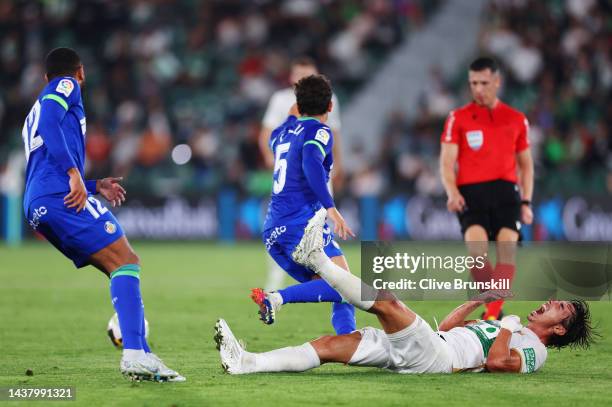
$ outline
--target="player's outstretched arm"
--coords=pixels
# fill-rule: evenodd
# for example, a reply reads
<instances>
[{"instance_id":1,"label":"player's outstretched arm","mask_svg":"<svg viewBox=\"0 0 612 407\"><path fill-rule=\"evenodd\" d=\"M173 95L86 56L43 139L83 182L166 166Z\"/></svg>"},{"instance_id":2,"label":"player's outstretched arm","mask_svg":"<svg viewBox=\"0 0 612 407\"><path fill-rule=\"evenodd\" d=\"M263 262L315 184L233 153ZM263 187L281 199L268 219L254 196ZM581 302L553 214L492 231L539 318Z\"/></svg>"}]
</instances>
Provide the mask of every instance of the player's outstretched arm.
<instances>
[{"instance_id":1,"label":"player's outstretched arm","mask_svg":"<svg viewBox=\"0 0 612 407\"><path fill-rule=\"evenodd\" d=\"M448 331L456 327L460 327L464 326L467 316L479 307L480 305L484 304L484 301L468 301L459 306L449 313L440 324L438 328L440 332L441 331Z\"/></svg>"},{"instance_id":2,"label":"player's outstretched arm","mask_svg":"<svg viewBox=\"0 0 612 407\"><path fill-rule=\"evenodd\" d=\"M323 161L327 152L321 144L315 140L310 140L304 144L302 168L305 176L311 188L319 201L327 211L329 216L334 222L334 233L345 240L349 237L354 237L355 235L336 208L332 197L327 186L326 173L323 165Z\"/></svg>"}]
</instances>

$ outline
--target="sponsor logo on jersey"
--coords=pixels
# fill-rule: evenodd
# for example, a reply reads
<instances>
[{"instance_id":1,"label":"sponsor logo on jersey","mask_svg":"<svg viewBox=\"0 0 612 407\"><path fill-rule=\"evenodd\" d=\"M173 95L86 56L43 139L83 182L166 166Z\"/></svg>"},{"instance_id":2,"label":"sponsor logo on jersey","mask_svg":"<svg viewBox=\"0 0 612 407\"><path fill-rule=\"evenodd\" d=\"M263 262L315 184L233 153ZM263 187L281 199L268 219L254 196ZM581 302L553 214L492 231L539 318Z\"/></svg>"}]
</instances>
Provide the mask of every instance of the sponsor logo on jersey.
<instances>
[{"instance_id":1,"label":"sponsor logo on jersey","mask_svg":"<svg viewBox=\"0 0 612 407\"><path fill-rule=\"evenodd\" d=\"M63 79L61 80L60 80L56 88L56 92L60 93L67 97L71 94L74 88L74 85L72 81L68 79Z\"/></svg>"},{"instance_id":2,"label":"sponsor logo on jersey","mask_svg":"<svg viewBox=\"0 0 612 407\"><path fill-rule=\"evenodd\" d=\"M315 140L319 141L325 145L327 145L329 141L330 137L330 135L328 131L322 128L320 128L316 133Z\"/></svg>"},{"instance_id":3,"label":"sponsor logo on jersey","mask_svg":"<svg viewBox=\"0 0 612 407\"><path fill-rule=\"evenodd\" d=\"M265 244L266 249L269 250L276 242L279 236L286 232L286 226L278 226L280 227L275 227L270 234L266 239Z\"/></svg>"},{"instance_id":4,"label":"sponsor logo on jersey","mask_svg":"<svg viewBox=\"0 0 612 407\"><path fill-rule=\"evenodd\" d=\"M468 131L466 134L467 142L470 148L475 151L479 150L482 146L484 141L484 136L482 131L480 130L475 130L471 131Z\"/></svg>"},{"instance_id":5,"label":"sponsor logo on jersey","mask_svg":"<svg viewBox=\"0 0 612 407\"><path fill-rule=\"evenodd\" d=\"M336 243L331 239L333 239L332 232L331 234L331 229L329 225L325 224L323 228L323 235L324 243L324 247L327 247L331 242Z\"/></svg>"},{"instance_id":6,"label":"sponsor logo on jersey","mask_svg":"<svg viewBox=\"0 0 612 407\"><path fill-rule=\"evenodd\" d=\"M105 231L109 234L113 234L115 233L117 229L116 225L112 222L110 221L106 221L104 227Z\"/></svg>"},{"instance_id":7,"label":"sponsor logo on jersey","mask_svg":"<svg viewBox=\"0 0 612 407\"><path fill-rule=\"evenodd\" d=\"M33 211L32 218L29 222L30 225L35 231L39 225L40 221L40 220L43 216L47 214L47 210L45 206L41 206Z\"/></svg>"}]
</instances>

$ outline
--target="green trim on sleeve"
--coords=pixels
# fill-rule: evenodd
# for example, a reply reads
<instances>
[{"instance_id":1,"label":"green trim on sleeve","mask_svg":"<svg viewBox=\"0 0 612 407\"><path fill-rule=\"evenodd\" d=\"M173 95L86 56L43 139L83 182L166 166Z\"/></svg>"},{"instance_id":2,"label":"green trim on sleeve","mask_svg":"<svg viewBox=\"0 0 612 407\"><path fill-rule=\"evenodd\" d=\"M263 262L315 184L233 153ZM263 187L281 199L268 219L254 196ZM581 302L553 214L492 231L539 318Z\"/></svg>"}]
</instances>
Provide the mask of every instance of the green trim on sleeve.
<instances>
[{"instance_id":1,"label":"green trim on sleeve","mask_svg":"<svg viewBox=\"0 0 612 407\"><path fill-rule=\"evenodd\" d=\"M42 99L43 101L47 99L53 100L57 102L67 111L68 109L68 105L65 100L58 96L54 94L46 94Z\"/></svg>"},{"instance_id":2,"label":"green trim on sleeve","mask_svg":"<svg viewBox=\"0 0 612 407\"><path fill-rule=\"evenodd\" d=\"M308 144L312 144L317 146L320 150L323 156L325 157L326 155L326 153L324 149L321 144L314 140L310 140L304 143L304 147L305 146Z\"/></svg>"},{"instance_id":3,"label":"green trim on sleeve","mask_svg":"<svg viewBox=\"0 0 612 407\"><path fill-rule=\"evenodd\" d=\"M532 348L524 348L523 351L524 355L524 359L527 373L531 373L535 371L536 361L536 357L535 350Z\"/></svg>"}]
</instances>

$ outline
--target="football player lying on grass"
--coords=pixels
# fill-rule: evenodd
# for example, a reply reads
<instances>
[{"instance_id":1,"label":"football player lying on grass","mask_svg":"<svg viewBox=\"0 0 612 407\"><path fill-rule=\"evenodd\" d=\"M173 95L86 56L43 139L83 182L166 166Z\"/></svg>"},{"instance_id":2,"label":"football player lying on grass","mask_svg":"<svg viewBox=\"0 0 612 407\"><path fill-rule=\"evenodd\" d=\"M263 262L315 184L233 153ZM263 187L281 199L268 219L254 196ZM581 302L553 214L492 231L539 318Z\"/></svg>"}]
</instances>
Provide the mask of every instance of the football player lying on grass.
<instances>
[{"instance_id":1,"label":"football player lying on grass","mask_svg":"<svg viewBox=\"0 0 612 407\"><path fill-rule=\"evenodd\" d=\"M499 321L466 321L467 316L486 301L468 301L455 309L441 323L437 332L424 320L391 294L377 291L363 284L359 278L335 265L322 251L321 228L325 219L325 212L315 214L307 226L305 235L294 253L295 262L307 265L314 270L342 295L344 299L361 309L376 315L383 329L368 327L343 335L323 337L296 347L287 347L263 353L251 353L244 350L224 320L217 321L215 338L224 370L231 374L243 374L263 372L301 372L332 362L382 368L399 373L449 373L461 371L531 373L541 368L547 358L547 348L581 347L588 348L594 337L588 305L585 301L548 301L527 315L527 325L523 327L518 316L508 316ZM487 301L500 299L493 294ZM376 298L376 300L365 300L361 298Z\"/></svg>"}]
</instances>

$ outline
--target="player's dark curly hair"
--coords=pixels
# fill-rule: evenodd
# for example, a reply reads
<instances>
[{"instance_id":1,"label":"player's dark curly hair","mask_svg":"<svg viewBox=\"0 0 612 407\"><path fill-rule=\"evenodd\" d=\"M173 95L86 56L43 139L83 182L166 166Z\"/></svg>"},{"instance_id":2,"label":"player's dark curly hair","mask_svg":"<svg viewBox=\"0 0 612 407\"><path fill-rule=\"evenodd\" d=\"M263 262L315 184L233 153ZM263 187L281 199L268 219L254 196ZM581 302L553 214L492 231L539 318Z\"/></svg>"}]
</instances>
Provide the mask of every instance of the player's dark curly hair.
<instances>
[{"instance_id":1,"label":"player's dark curly hair","mask_svg":"<svg viewBox=\"0 0 612 407\"><path fill-rule=\"evenodd\" d=\"M579 348L588 349L599 335L596 331L592 324L590 312L588 304L582 300L572 300L571 303L574 307L575 311L572 315L564 320L562 324L566 329L565 335L558 335L554 334L549 340L547 346L559 349L569 346L571 348Z\"/></svg>"},{"instance_id":2,"label":"player's dark curly hair","mask_svg":"<svg viewBox=\"0 0 612 407\"><path fill-rule=\"evenodd\" d=\"M45 62L46 68L46 72L48 80L52 79L59 76L72 76L81 67L81 60L77 52L71 48L61 47L52 50L47 54Z\"/></svg>"},{"instance_id":3,"label":"player's dark curly hair","mask_svg":"<svg viewBox=\"0 0 612 407\"><path fill-rule=\"evenodd\" d=\"M301 115L316 116L327 113L329 104L332 98L332 91L330 81L323 75L318 74L316 75L311 75L301 79L295 86L295 93L297 102L298 110Z\"/></svg>"},{"instance_id":4,"label":"player's dark curly hair","mask_svg":"<svg viewBox=\"0 0 612 407\"><path fill-rule=\"evenodd\" d=\"M472 62L469 67L469 70L476 72L485 71L483 70L489 69L492 73L496 73L499 69L498 64L495 59L488 57L479 57Z\"/></svg>"}]
</instances>

